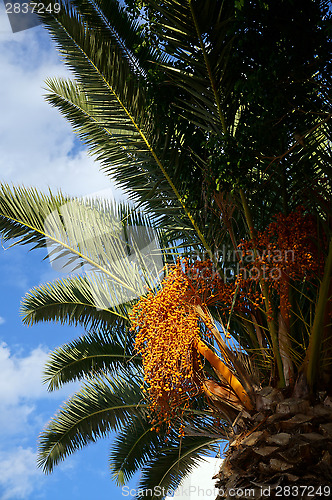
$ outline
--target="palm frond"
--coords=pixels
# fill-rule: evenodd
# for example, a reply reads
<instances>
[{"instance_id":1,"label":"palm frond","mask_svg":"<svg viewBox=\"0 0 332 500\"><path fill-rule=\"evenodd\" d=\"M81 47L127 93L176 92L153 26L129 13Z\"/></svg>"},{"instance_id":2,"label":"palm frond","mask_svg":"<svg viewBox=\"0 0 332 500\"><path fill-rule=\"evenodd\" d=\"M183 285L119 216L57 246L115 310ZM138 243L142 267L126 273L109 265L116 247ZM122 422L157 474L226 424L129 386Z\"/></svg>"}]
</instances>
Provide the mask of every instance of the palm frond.
<instances>
[{"instance_id":1,"label":"palm frond","mask_svg":"<svg viewBox=\"0 0 332 500\"><path fill-rule=\"evenodd\" d=\"M5 241L15 238L20 238L16 243L34 243L34 248L47 247L50 261L64 272L83 271L87 276L90 291L83 292L83 282L76 280L69 293L75 296L75 285L86 297L78 300L90 305L94 302L89 294L93 293L95 306L103 309L127 302L146 293L146 286L154 287L159 281L159 274L163 266L162 252L159 247L158 234L151 225L148 217L141 215L131 216L129 207L125 210L114 203L104 200L85 201L76 199L66 199L59 194L57 198L51 194L47 196L32 189L18 188L11 189L6 185L2 185L0 191L0 231ZM60 302L64 302L63 298L67 293L68 282L59 281L56 286L57 290L61 289L62 297ZM45 292L49 287L42 291L44 305L49 301ZM119 217L124 217L124 211L128 214L123 223ZM32 301L32 307L36 306L38 301Z\"/></svg>"},{"instance_id":2,"label":"palm frond","mask_svg":"<svg viewBox=\"0 0 332 500\"><path fill-rule=\"evenodd\" d=\"M179 481L189 473L187 469L196 466L205 454L209 454L214 448L214 444L222 439L220 429L216 429L208 420L205 413L204 423L197 418L186 418L187 427L185 427L186 436L179 438L178 431L178 425L170 429L162 422L151 427L151 422L147 419L135 419L130 425L125 427L117 437L111 449L110 458L111 473L119 485L125 484L138 471L142 469L143 473L141 487L158 486L162 492L175 488Z\"/></svg>"},{"instance_id":3,"label":"palm frond","mask_svg":"<svg viewBox=\"0 0 332 500\"><path fill-rule=\"evenodd\" d=\"M100 32L104 39L117 44L121 49L131 66L135 74L136 78L143 77L154 68L154 63L160 59L160 52L153 48L151 44L144 43L144 38L140 31L140 23L138 19L129 19L124 7L116 0L71 0L71 4L75 6L79 11L83 18L91 28Z\"/></svg>"},{"instance_id":4,"label":"palm frond","mask_svg":"<svg viewBox=\"0 0 332 500\"><path fill-rule=\"evenodd\" d=\"M217 134L226 133L227 129L226 114L230 114L228 108L232 107L232 112L229 118L230 126L234 122L237 109L236 102L229 102L231 86L234 82L228 80L232 72L226 72L229 53L232 48L232 38L228 33L228 26L234 13L230 3L214 1L210 2L188 0L184 2L169 0L161 4L153 0L148 3L158 15L158 22L153 28L164 43L164 50L168 57L168 64L163 65L169 76L172 83L182 91L177 100L177 109L181 114L204 130Z\"/></svg>"},{"instance_id":5,"label":"palm frond","mask_svg":"<svg viewBox=\"0 0 332 500\"><path fill-rule=\"evenodd\" d=\"M69 118L79 132L81 138L87 142L91 150L117 183L135 199L148 204L150 208L158 213L163 206L164 212L170 204L182 212L187 224L194 227L195 231L204 247L208 248L205 238L186 204L183 196L173 175L179 163L180 156L188 157L188 152L183 148L184 132L172 123L162 136L154 111L154 105L148 98L144 86L138 84L128 58L123 55L122 45L119 40L105 40L101 32L90 27L84 15L70 4L64 2L59 14L42 14L42 21L51 34L64 58L67 65L71 68L79 84L86 94L86 100L80 99L82 105L89 103L90 113L68 100L68 91L62 95L61 82L56 82L57 92L52 91L47 99ZM151 196L151 187L155 190L153 198ZM163 159L167 151L168 158Z\"/></svg>"},{"instance_id":6,"label":"palm frond","mask_svg":"<svg viewBox=\"0 0 332 500\"><path fill-rule=\"evenodd\" d=\"M203 436L185 436L180 440L175 441L170 445L166 444L158 450L158 454L142 469L142 476L138 486L138 490L142 491L152 492L151 499L156 500L159 492L175 491L180 481L191 473L197 465L204 461L204 456L210 455L212 450L217 451L215 446L221 438L210 438Z\"/></svg>"},{"instance_id":7,"label":"palm frond","mask_svg":"<svg viewBox=\"0 0 332 500\"><path fill-rule=\"evenodd\" d=\"M66 402L41 434L39 441L39 448L38 465L46 472L51 472L55 466L69 455L101 437L106 437L111 430L118 431L123 425L131 422L134 417L138 417L146 412L146 406L141 399L139 386L132 375L131 378L115 380L106 377L100 378L85 384L82 389Z\"/></svg>"},{"instance_id":8,"label":"palm frond","mask_svg":"<svg viewBox=\"0 0 332 500\"><path fill-rule=\"evenodd\" d=\"M135 419L130 425L125 427L117 436L111 448L110 457L110 467L112 476L120 486L124 484L131 479L134 474L150 460L153 455L157 454L159 449L163 444L163 437L152 427L150 421L141 419Z\"/></svg>"},{"instance_id":9,"label":"palm frond","mask_svg":"<svg viewBox=\"0 0 332 500\"><path fill-rule=\"evenodd\" d=\"M106 329L95 332L91 332L79 338L52 351L44 368L44 374L43 381L48 384L48 390L51 391L58 389L66 383L78 380L94 377L105 374L117 378L122 372L134 371L140 367L141 363L141 357L135 354L132 350L132 341L130 332L124 327L113 327L110 329Z\"/></svg>"},{"instance_id":10,"label":"palm frond","mask_svg":"<svg viewBox=\"0 0 332 500\"><path fill-rule=\"evenodd\" d=\"M82 139L101 162L102 166L130 197L148 207L164 221L165 225L172 220L185 232L191 229L190 237L209 251L209 246L197 219L199 214L188 196L190 186L198 187L189 174L184 176L178 165L192 173L190 145L200 144L203 138L193 126L190 131L187 124L180 121L178 113L170 112L170 93L157 88L150 90L152 83L147 80L142 84L135 71L128 55L135 51L135 44L124 51L124 43L134 43L131 37L103 37L103 29L94 29L97 14L92 12L96 7L96 2L77 1L74 6L69 2L64 2L59 14L42 14L42 21L55 40L61 53L77 79L73 84L49 80L50 89L47 99L69 119ZM117 20L113 24L107 15L108 30L117 32ZM105 2L99 2L97 10L102 17L102 10L107 9Z\"/></svg>"},{"instance_id":11,"label":"palm frond","mask_svg":"<svg viewBox=\"0 0 332 500\"><path fill-rule=\"evenodd\" d=\"M115 307L110 306L112 298L109 294L101 296L101 290L97 288L96 281L91 281L91 276L75 276L40 285L30 290L23 299L21 305L21 313L23 322L28 325L32 325L41 322L45 322L54 321L75 326L80 325L87 329L106 328L116 324L124 325L128 324L128 309L125 304L119 304ZM103 285L101 278L97 283L101 286Z\"/></svg>"},{"instance_id":12,"label":"palm frond","mask_svg":"<svg viewBox=\"0 0 332 500\"><path fill-rule=\"evenodd\" d=\"M34 244L33 248L42 248L47 246L47 235L45 234L44 221L53 213L60 210L59 208L69 202L70 198L63 195L61 192L56 195L50 194L46 195L33 188L11 187L7 184L0 184L0 230L3 241L8 241L19 238L18 243L23 245L28 244Z\"/></svg>"},{"instance_id":13,"label":"palm frond","mask_svg":"<svg viewBox=\"0 0 332 500\"><path fill-rule=\"evenodd\" d=\"M82 140L101 163L102 167L123 190L131 197L143 203L148 202L156 215L160 214L164 206L165 194L174 201L174 197L162 173L159 175L154 163L139 138L139 134L134 125L130 123L127 114L121 108L116 99L107 98L109 91L101 87L100 94L90 91L82 84L74 81L61 79L47 79L48 93L45 99L66 117ZM151 192L155 193L152 200ZM129 78L123 77L124 82Z\"/></svg>"}]
</instances>

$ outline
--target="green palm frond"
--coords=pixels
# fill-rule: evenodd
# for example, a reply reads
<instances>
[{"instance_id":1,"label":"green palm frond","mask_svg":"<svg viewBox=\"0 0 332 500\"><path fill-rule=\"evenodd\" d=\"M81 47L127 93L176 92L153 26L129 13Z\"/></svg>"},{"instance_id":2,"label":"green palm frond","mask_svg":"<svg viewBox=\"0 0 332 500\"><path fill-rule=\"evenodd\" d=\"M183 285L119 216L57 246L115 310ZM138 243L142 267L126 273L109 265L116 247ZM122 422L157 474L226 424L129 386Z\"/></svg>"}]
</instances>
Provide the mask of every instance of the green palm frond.
<instances>
[{"instance_id":1,"label":"green palm frond","mask_svg":"<svg viewBox=\"0 0 332 500\"><path fill-rule=\"evenodd\" d=\"M190 437L185 435L181 440L174 438L174 442L169 446L166 442L164 446L159 448L158 453L142 470L142 475L138 489L156 492L156 494L149 497L154 500L158 497L158 491L166 492L175 490L181 480L190 474L194 468L204 461L204 456L211 455L211 451L216 452L217 448L216 446L220 439L201 436Z\"/></svg>"},{"instance_id":2,"label":"green palm frond","mask_svg":"<svg viewBox=\"0 0 332 500\"><path fill-rule=\"evenodd\" d=\"M132 340L129 332L126 328L112 327L112 329L95 332L91 332L67 344L65 344L51 353L44 369L44 376L43 381L48 384L48 390L52 391L60 388L63 384L77 380L81 380L88 377L95 377L106 373L117 378L120 372L133 370L134 372L141 364L141 357L132 352Z\"/></svg>"},{"instance_id":3,"label":"green palm frond","mask_svg":"<svg viewBox=\"0 0 332 500\"><path fill-rule=\"evenodd\" d=\"M66 402L41 434L39 442L39 448L38 465L46 472L51 472L55 466L69 455L101 437L106 437L111 430L118 431L123 425L131 422L134 417L138 418L146 413L146 406L141 397L139 381L133 375L129 378L114 381L107 377L97 378L85 384L82 389Z\"/></svg>"},{"instance_id":4,"label":"green palm frond","mask_svg":"<svg viewBox=\"0 0 332 500\"><path fill-rule=\"evenodd\" d=\"M52 88L48 100L60 109L75 127L105 168L124 190L128 191L132 197L142 202L149 200L150 208L160 210L161 206L165 209L170 203L178 209L183 209L190 225L194 227L203 245L208 246L176 185L175 180L169 172L169 168L174 171L174 165L168 163L173 156L173 162L179 163L179 156L186 151L179 147L184 138L183 132L172 124L168 133L161 135L154 114L152 102L149 102L144 86L137 84L136 78L128 58L123 55L122 45L118 39L110 40L104 39L101 32L88 25L87 20L79 11L65 2L59 14L42 16L43 23L51 33L65 59L66 64L70 67L86 95L86 100L81 99L82 108L68 99L68 92L63 90L62 82L50 82ZM162 159L163 151L168 153L168 161ZM152 187L156 190L152 201L150 194ZM88 109L83 108L88 102Z\"/></svg>"},{"instance_id":5,"label":"green palm frond","mask_svg":"<svg viewBox=\"0 0 332 500\"><path fill-rule=\"evenodd\" d=\"M155 455L163 444L163 437L153 429L150 421L141 419L135 419L130 425L123 428L121 432L117 436L112 446L110 454L110 469L113 478L117 481L118 485L122 485L131 479L133 475L151 459L151 456Z\"/></svg>"},{"instance_id":6,"label":"green palm frond","mask_svg":"<svg viewBox=\"0 0 332 500\"><path fill-rule=\"evenodd\" d=\"M209 2L188 0L181 2L174 0L169 0L161 4L153 0L148 2L159 17L154 29L164 44L164 49L168 57L168 64L163 65L171 79L172 83L182 90L182 95L177 100L177 108L181 114L204 130L218 134L227 132L226 114L230 114L228 108L233 108L229 121L232 126L237 111L236 102L229 100L232 81L230 81L231 72L226 71L229 54L232 48L232 39L228 33L228 26L234 14L231 3L214 1Z\"/></svg>"},{"instance_id":7,"label":"green palm frond","mask_svg":"<svg viewBox=\"0 0 332 500\"><path fill-rule=\"evenodd\" d=\"M91 28L100 31L104 39L118 44L133 69L135 73L136 77L144 76L154 68L154 63L160 59L160 52L158 51L149 44L144 43L144 38L140 32L140 24L138 19L129 19L125 10L116 0L96 0L92 2L91 0L72 0L71 3L75 6Z\"/></svg>"},{"instance_id":8,"label":"green palm frond","mask_svg":"<svg viewBox=\"0 0 332 500\"><path fill-rule=\"evenodd\" d=\"M144 475L142 480L145 488L152 485L167 489L175 488L178 482L189 472L187 469L195 466L200 457L210 453L214 448L214 444L223 438L218 429L209 422L205 415L204 422L190 414L188 409L186 432L189 434L182 438L178 437L178 426L167 430L164 423L152 426L148 419L136 419L118 434L111 449L110 458L110 464L112 475L119 485L124 484L131 479L136 472L142 469Z\"/></svg>"},{"instance_id":9,"label":"green palm frond","mask_svg":"<svg viewBox=\"0 0 332 500\"><path fill-rule=\"evenodd\" d=\"M25 296L22 301L21 308L22 319L25 324L32 325L41 322L56 321L62 324L66 323L75 326L80 325L86 329L107 328L115 324L128 325L128 307L124 304L119 304L115 307L110 306L112 298L109 294L105 294L101 298L101 289L96 287L96 281L89 276L76 276L40 285L30 290ZM98 284L103 285L100 279Z\"/></svg>"},{"instance_id":10,"label":"green palm frond","mask_svg":"<svg viewBox=\"0 0 332 500\"><path fill-rule=\"evenodd\" d=\"M70 80L56 79L47 79L48 92L45 99L66 117L80 136L81 140L85 142L104 168L129 196L143 203L148 202L156 215L162 213L166 192L168 199L175 199L163 174L156 171L155 163L144 145L137 130L121 107L117 100L107 99L108 94L107 89L101 88L100 92L104 97L99 96L97 92L86 89L85 85ZM150 199L152 191L155 199ZM125 82L128 77L124 77Z\"/></svg>"},{"instance_id":11,"label":"green palm frond","mask_svg":"<svg viewBox=\"0 0 332 500\"><path fill-rule=\"evenodd\" d=\"M56 195L51 194L47 195L33 188L11 187L7 184L0 184L0 230L3 241L8 241L19 238L18 243L23 244L34 244L33 248L42 248L47 246L47 236L45 233L44 222L51 214L70 201L69 197L64 196L61 192Z\"/></svg>"},{"instance_id":12,"label":"green palm frond","mask_svg":"<svg viewBox=\"0 0 332 500\"><path fill-rule=\"evenodd\" d=\"M69 294L75 302L92 305L91 292L96 307L102 309L125 303L146 293L146 285L152 288L159 283L159 274L163 266L163 258L159 243L158 233L152 228L149 218L142 215L131 217L129 206L125 209L111 202L98 200L93 201L63 198L60 194L57 198L51 193L47 196L34 190L22 188L10 188L6 185L2 185L0 191L0 231L5 241L15 238L20 238L16 243L34 243L34 248L47 247L49 258L53 264L66 272L82 271L87 275L85 284L89 283L88 290L84 291L83 282L78 279L74 280L72 285L66 280L56 282L52 298L48 297L50 289L48 285L40 290L33 291L28 298L33 309L38 305L38 298L42 298L43 306L49 305L59 290L60 296L59 303L64 303ZM118 314L125 315L122 310ZM120 214L124 221L119 219Z\"/></svg>"}]
</instances>

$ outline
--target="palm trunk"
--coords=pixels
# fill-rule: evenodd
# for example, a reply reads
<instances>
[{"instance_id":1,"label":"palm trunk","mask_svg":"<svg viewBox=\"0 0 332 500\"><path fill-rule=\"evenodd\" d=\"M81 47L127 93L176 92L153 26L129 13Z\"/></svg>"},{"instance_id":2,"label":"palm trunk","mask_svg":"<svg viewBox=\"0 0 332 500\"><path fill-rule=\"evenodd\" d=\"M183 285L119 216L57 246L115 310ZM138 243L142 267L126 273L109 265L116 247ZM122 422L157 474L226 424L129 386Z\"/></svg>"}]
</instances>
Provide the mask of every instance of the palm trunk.
<instances>
[{"instance_id":1,"label":"palm trunk","mask_svg":"<svg viewBox=\"0 0 332 500\"><path fill-rule=\"evenodd\" d=\"M264 498L299 498L303 499L316 498L331 498L332 494L332 398L321 393L321 400L311 405L309 400L292 398L285 399L281 391L267 386L257 394L256 401L257 412L252 417L242 418L233 435L220 471L216 477L218 480L216 486L219 490L217 500L225 499Z\"/></svg>"}]
</instances>

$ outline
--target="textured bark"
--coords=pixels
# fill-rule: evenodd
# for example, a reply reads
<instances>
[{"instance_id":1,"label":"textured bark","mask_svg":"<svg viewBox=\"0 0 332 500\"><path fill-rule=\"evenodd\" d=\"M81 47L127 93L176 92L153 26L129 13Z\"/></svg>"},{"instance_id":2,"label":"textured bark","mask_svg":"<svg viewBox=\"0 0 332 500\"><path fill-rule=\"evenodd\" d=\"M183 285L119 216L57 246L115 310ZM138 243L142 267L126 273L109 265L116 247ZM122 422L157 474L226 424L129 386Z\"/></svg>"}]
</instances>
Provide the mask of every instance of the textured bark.
<instances>
[{"instance_id":1,"label":"textured bark","mask_svg":"<svg viewBox=\"0 0 332 500\"><path fill-rule=\"evenodd\" d=\"M216 486L219 490L218 500L224 499L267 498L332 498L332 398L321 393L321 400L313 404L302 398L284 398L280 390L265 387L257 394L256 405L258 412L254 415L239 418L219 474L215 477L217 481ZM331 496L325 494L328 490L330 486ZM291 488L285 490L286 486Z\"/></svg>"}]
</instances>

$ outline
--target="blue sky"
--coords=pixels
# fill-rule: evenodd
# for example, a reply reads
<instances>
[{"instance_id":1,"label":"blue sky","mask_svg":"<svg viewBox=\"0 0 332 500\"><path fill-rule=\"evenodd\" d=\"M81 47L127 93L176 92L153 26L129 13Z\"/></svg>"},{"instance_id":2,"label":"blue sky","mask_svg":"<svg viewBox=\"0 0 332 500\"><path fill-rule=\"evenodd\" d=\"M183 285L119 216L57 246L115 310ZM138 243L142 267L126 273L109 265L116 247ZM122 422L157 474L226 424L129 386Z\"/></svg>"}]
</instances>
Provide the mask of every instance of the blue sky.
<instances>
[{"instance_id":1,"label":"blue sky","mask_svg":"<svg viewBox=\"0 0 332 500\"><path fill-rule=\"evenodd\" d=\"M108 468L109 443L105 440L86 448L67 460L47 477L35 465L38 434L62 402L74 391L75 387L67 387L57 393L49 394L41 382L42 370L49 351L83 333L80 328L72 328L51 324L39 325L29 328L22 324L19 315L20 299L30 288L54 277L54 272L47 261L41 262L45 254L41 252L28 252L28 248L20 247L6 249L1 246L0 251L0 435L0 500L34 499L86 499L95 497L101 500L122 498L121 491L111 480ZM1 112L0 135L0 181L37 187L41 189L61 189L70 195L89 195L106 189L109 195L118 196L107 177L99 171L99 166L86 153L75 137L65 119L42 98L45 77L66 76L66 71L42 26L13 34L2 2L0 2L0 106Z\"/></svg>"}]
</instances>

